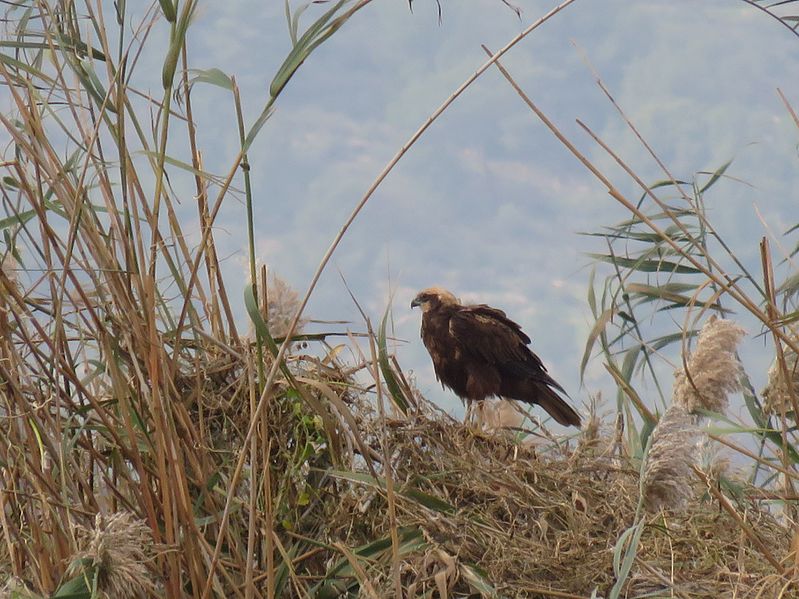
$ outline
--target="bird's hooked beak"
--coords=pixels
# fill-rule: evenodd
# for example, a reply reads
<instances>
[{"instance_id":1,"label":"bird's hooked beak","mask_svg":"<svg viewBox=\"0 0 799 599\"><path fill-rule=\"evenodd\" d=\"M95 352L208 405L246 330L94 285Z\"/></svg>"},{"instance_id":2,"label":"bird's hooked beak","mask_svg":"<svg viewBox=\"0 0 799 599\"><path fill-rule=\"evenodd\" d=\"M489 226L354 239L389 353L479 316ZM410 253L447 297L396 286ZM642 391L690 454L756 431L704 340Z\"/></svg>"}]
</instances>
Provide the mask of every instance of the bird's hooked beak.
<instances>
[{"instance_id":1,"label":"bird's hooked beak","mask_svg":"<svg viewBox=\"0 0 799 599\"><path fill-rule=\"evenodd\" d=\"M410 305L411 309L417 307L421 306L421 302L418 297L417 297L412 300Z\"/></svg>"}]
</instances>

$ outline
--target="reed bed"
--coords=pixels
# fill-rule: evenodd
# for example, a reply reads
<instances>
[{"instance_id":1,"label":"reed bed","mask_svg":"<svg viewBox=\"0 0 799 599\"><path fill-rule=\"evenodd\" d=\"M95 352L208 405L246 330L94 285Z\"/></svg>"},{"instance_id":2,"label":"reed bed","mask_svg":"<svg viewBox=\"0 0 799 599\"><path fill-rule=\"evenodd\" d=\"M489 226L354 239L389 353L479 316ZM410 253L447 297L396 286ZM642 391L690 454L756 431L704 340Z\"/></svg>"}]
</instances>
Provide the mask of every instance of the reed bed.
<instances>
[{"instance_id":1,"label":"reed bed","mask_svg":"<svg viewBox=\"0 0 799 599\"><path fill-rule=\"evenodd\" d=\"M296 70L371 0L328 2L302 30L299 9L287 10L292 49L275 75L255 121L246 124L236 77L214 70L193 72L185 43L198 3L161 0L134 23L121 2L107 15L105 4L43 2L9 8L0 75L13 107L0 121L11 141L0 167L0 596L17 598L449 596L526 597L759 597L795 593L796 549L796 376L795 277L776 285L768 243L762 243L762 276L748 272L705 219L704 198L729 165L689 188L667 172L667 183L641 187L648 204L631 202L548 120L499 62L503 53L575 1L567 0L524 30L476 70L390 160L336 236L304 296L257 265L248 151ZM597 290L592 278L588 302L596 318L582 366L597 352L619 389L612 426L590 413L585 429L573 438L558 438L537 425L465 427L431 405L413 388L389 347L388 311L375 329L365 313L360 334L344 330L312 332L303 311L322 270L352 221L391 169L427 128L478 76L497 67L526 104L631 213L631 219L598 233L609 251L594 258L613 269ZM209 84L226 92L241 146L229 165L206 165L192 113L192 98ZM227 291L213 226L230 197L242 200L247 214L249 284L243 293L248 326L237 319L240 290ZM762 323L775 343L774 365L762 403L734 349L745 333L727 319L729 303L746 310ZM681 356L671 401L639 392L636 371L665 389L651 363L668 346ZM139 88L138 58L159 35L165 41L159 93ZM702 445L722 443L753 466L751 474L737 474L701 460ZM646 331L645 307L684 315L685 327L667 333ZM730 422L725 412L729 394L742 392L752 423ZM756 449L739 446L722 431L704 426L710 418L756 440ZM188 188L194 196L191 231L179 200ZM679 196L679 208L658 196L665 187Z\"/></svg>"}]
</instances>

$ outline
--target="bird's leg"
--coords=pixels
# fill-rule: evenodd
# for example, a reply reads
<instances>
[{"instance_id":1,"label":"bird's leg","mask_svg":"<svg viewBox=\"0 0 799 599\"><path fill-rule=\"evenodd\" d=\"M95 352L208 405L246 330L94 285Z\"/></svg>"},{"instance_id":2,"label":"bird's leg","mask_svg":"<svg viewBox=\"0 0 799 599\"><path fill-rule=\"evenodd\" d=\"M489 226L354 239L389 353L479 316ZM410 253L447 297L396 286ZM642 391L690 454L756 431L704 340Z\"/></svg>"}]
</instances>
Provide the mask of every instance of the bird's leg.
<instances>
[{"instance_id":1,"label":"bird's leg","mask_svg":"<svg viewBox=\"0 0 799 599\"><path fill-rule=\"evenodd\" d=\"M468 426L471 422L473 415L473 402L466 400L466 407L464 420L464 424Z\"/></svg>"}]
</instances>

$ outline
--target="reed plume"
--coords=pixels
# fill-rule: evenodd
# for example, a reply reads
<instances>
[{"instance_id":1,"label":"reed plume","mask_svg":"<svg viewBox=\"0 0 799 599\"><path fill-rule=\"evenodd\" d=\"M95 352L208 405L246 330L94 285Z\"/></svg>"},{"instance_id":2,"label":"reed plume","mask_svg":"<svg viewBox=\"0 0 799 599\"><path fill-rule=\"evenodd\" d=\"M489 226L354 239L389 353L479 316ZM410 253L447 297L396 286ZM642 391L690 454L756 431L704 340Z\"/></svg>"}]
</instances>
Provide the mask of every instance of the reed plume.
<instances>
[{"instance_id":1,"label":"reed plume","mask_svg":"<svg viewBox=\"0 0 799 599\"><path fill-rule=\"evenodd\" d=\"M676 511L684 509L693 494L691 482L693 476L691 467L697 462L699 431L692 416L680 405L674 404L664 413L652 434L652 441L647 457L642 482L642 491L645 509L654 513L662 509Z\"/></svg>"},{"instance_id":2,"label":"reed plume","mask_svg":"<svg viewBox=\"0 0 799 599\"><path fill-rule=\"evenodd\" d=\"M712 317L705 324L699 334L696 348L687 360L684 367L676 372L673 393L673 403L680 406L689 414L698 414L704 411L724 413L728 405L728 395L740 389L739 373L740 367L735 352L738 342L745 336L745 331L735 323L729 320Z\"/></svg>"}]
</instances>

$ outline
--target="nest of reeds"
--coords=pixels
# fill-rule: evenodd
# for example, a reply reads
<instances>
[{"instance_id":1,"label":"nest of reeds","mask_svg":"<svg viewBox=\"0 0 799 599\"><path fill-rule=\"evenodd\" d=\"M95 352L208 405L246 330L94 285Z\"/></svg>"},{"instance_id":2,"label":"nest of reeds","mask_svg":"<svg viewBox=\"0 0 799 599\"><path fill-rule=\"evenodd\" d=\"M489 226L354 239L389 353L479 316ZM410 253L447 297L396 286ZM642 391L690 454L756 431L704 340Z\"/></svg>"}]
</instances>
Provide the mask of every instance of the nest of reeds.
<instances>
[{"instance_id":1,"label":"nest of reeds","mask_svg":"<svg viewBox=\"0 0 799 599\"><path fill-rule=\"evenodd\" d=\"M454 421L416 393L382 353L344 364L330 347L316 356L293 351L285 358L262 414L255 409L261 394L258 371L274 365L266 349L260 358L250 340L217 352L218 345L192 347L194 368L180 368L165 388L174 434L167 445L177 451L173 469L159 476L155 408L139 402L142 425L133 429L133 444L123 435L104 434L103 417L124 428L123 412L110 403L112 378L96 377L91 388L104 412L81 409L84 437L73 446L65 490L53 483L53 499L34 504L24 499L36 489L36 471L19 468L18 494L7 494L7 533L22 542L0 547L0 572L42 578L32 586L38 592L86 587L92 579L108 597L176 596L208 587L214 596L237 596L246 585L272 584L272 597L428 596L567 597L610 596L613 587L625 597L659 596L700 597L775 595L789 585L792 533L756 502L763 492L741 484L721 486L720 478L694 469L694 410L708 396L720 405L722 397L705 391L732 378L731 348L720 351L714 340L740 335L730 322L714 321L707 327L679 379L686 381L674 404L655 429L645 469L615 431L603 432L594 415L577 438L564 439L494 424L492 433ZM172 539L160 531L168 521L161 511L148 513L141 489L154 499L169 491L191 508ZM5 442L7 461L25 457L15 449L34 439L19 418L4 420L15 436ZM33 546L53 564L53 575L25 557ZM133 372L145 359L131 351L129 360L115 362L118 372ZM44 404L36 414L55 427L63 413ZM408 405L401 408L386 378L393 375ZM191 572L182 582L165 575L175 555L174 571ZM116 454L133 456L139 447L142 466L115 459ZM210 575L208 567L219 544L219 560ZM79 508L65 511L62 495ZM36 539L59 538L60 542L33 544ZM244 456L242 476L233 474ZM220 514L230 507L223 530ZM30 403L21 396L13 408Z\"/></svg>"},{"instance_id":2,"label":"nest of reeds","mask_svg":"<svg viewBox=\"0 0 799 599\"><path fill-rule=\"evenodd\" d=\"M358 573L333 561L328 563L326 596L368 586L379 596L388 596L395 589L392 568L398 566L402 585L409 597L433 593L455 597L473 594L534 597L587 597L596 589L599 596L606 596L617 577L613 564L615 543L635 521L639 497L639 472L630 460L612 456L605 440L576 451L563 447L543 453L530 443L520 442L517 434L486 434L431 412L414 418L388 421L383 429L374 421L371 439L380 440L390 455L398 539L391 550L391 520L383 468L377 484L350 478L340 478L336 512L328 514L326 542L359 549L371 558L363 568L361 582ZM768 587L779 588L786 583L757 549L742 534L737 522L709 499L698 478L692 504L680 514L662 512L648 516L626 588L628 598L658 592L691 597L747 596ZM789 547L791 534L766 512L742 499L736 508L769 548ZM338 567L342 579L332 583L330 575ZM376 539L385 541L378 551L373 549Z\"/></svg>"}]
</instances>

